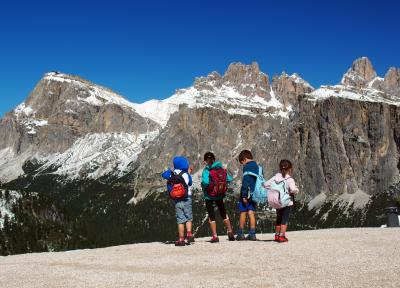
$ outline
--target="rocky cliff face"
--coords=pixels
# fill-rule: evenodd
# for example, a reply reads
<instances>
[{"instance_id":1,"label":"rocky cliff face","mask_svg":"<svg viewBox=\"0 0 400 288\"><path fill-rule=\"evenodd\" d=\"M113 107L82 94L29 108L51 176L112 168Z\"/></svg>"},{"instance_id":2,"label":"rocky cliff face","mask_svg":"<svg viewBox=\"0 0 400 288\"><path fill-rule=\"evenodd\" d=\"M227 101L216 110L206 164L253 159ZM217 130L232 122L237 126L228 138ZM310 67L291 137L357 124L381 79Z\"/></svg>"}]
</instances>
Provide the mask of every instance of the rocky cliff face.
<instances>
[{"instance_id":1,"label":"rocky cliff face","mask_svg":"<svg viewBox=\"0 0 400 288\"><path fill-rule=\"evenodd\" d=\"M110 133L124 133L128 137L137 138L141 135L149 135L161 127L157 123L136 113L131 103L112 91L100 86L91 83L78 77L57 73L48 73L38 83L25 102L9 113L0 122L0 154L4 155L3 161L0 160L0 178L6 181L22 174L21 168L24 162L29 159L41 162L47 162L49 158L53 158L63 153L70 154L74 152L68 150L90 135L100 135L108 139L108 146L127 146L116 137L112 137ZM93 147L101 143L97 143L97 137L92 136L92 142L88 144ZM85 162L84 155L78 155L78 161ZM10 165L14 171L9 171ZM92 158L94 155L85 155Z\"/></svg>"},{"instance_id":2,"label":"rocky cliff face","mask_svg":"<svg viewBox=\"0 0 400 288\"><path fill-rule=\"evenodd\" d=\"M268 76L260 71L257 64L245 65L238 63L231 64L224 75L214 72L206 77L197 78L192 87L178 90L175 95L162 101L154 100L141 104L133 104L108 89L98 86L78 77L55 73L46 74L25 102L4 117L0 125L0 153L3 157L0 161L0 173L3 183L28 174L36 176L50 174L63 176L64 181L79 181L113 175L117 177L116 183L126 184L133 189L136 199L144 199L150 191L162 191L164 186L158 174L168 167L174 155L187 155L195 167L195 180L199 177L202 167L202 155L208 150L214 151L239 181L241 170L236 159L241 149L251 149L259 163L265 167L267 177L272 176L280 159L285 158L293 159L296 169L295 177L303 192L302 197L310 209L316 209L328 201L340 201L355 208L365 206L372 194L379 193L398 180L400 135L399 126L399 69L391 68L383 78L377 77L370 61L366 58L360 58L354 62L338 86L323 86L316 90L297 74L274 76L271 83Z\"/></svg>"}]
</instances>

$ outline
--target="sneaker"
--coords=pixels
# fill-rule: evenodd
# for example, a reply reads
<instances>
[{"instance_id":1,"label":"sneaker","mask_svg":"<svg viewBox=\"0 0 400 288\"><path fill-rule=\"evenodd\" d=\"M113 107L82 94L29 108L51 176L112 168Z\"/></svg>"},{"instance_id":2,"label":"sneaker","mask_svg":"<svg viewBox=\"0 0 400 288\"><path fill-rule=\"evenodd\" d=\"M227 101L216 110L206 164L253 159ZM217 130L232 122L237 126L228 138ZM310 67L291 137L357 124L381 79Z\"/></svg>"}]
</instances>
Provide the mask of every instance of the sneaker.
<instances>
[{"instance_id":1,"label":"sneaker","mask_svg":"<svg viewBox=\"0 0 400 288\"><path fill-rule=\"evenodd\" d=\"M185 246L186 244L184 240L178 240L175 242L175 246Z\"/></svg>"},{"instance_id":2,"label":"sneaker","mask_svg":"<svg viewBox=\"0 0 400 288\"><path fill-rule=\"evenodd\" d=\"M279 235L275 234L274 239L274 241L279 242Z\"/></svg>"},{"instance_id":3,"label":"sneaker","mask_svg":"<svg viewBox=\"0 0 400 288\"><path fill-rule=\"evenodd\" d=\"M213 236L210 241L212 243L218 243L219 242L219 238L217 236Z\"/></svg>"},{"instance_id":4,"label":"sneaker","mask_svg":"<svg viewBox=\"0 0 400 288\"><path fill-rule=\"evenodd\" d=\"M278 242L283 243L284 242L288 242L288 238L287 240L286 236L279 236Z\"/></svg>"},{"instance_id":5,"label":"sneaker","mask_svg":"<svg viewBox=\"0 0 400 288\"><path fill-rule=\"evenodd\" d=\"M234 241L235 240L234 233L232 232L228 232L228 240L230 241Z\"/></svg>"},{"instance_id":6,"label":"sneaker","mask_svg":"<svg viewBox=\"0 0 400 288\"><path fill-rule=\"evenodd\" d=\"M256 235L254 234L249 234L246 238L246 240L255 241L257 240Z\"/></svg>"},{"instance_id":7,"label":"sneaker","mask_svg":"<svg viewBox=\"0 0 400 288\"><path fill-rule=\"evenodd\" d=\"M236 237L236 241L241 241L246 240L245 236L242 234L238 234Z\"/></svg>"},{"instance_id":8,"label":"sneaker","mask_svg":"<svg viewBox=\"0 0 400 288\"><path fill-rule=\"evenodd\" d=\"M191 236L187 236L186 239L187 243L190 243L188 244L193 243L195 242L195 239L193 235Z\"/></svg>"}]
</instances>

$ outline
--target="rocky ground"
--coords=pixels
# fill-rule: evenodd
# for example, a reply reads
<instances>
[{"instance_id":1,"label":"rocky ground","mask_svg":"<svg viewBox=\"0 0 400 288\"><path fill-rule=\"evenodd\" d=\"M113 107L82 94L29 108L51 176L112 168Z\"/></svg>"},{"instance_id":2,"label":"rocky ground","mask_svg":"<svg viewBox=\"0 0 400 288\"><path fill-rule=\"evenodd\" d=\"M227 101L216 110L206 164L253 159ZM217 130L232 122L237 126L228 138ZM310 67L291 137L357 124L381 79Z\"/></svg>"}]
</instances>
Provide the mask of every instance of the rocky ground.
<instances>
[{"instance_id":1,"label":"rocky ground","mask_svg":"<svg viewBox=\"0 0 400 288\"><path fill-rule=\"evenodd\" d=\"M229 242L224 239L218 244L207 243L207 239L198 239L194 245L179 247L169 244L159 243L137 244L90 250L82 250L54 253L28 254L4 257L0 257L0 287L97 287L264 287L399 287L400 283L398 276L400 272L400 229L392 228L359 228L355 229L338 229L290 232L288 236L290 241L282 244L271 241L273 235L258 235L260 242Z\"/></svg>"}]
</instances>

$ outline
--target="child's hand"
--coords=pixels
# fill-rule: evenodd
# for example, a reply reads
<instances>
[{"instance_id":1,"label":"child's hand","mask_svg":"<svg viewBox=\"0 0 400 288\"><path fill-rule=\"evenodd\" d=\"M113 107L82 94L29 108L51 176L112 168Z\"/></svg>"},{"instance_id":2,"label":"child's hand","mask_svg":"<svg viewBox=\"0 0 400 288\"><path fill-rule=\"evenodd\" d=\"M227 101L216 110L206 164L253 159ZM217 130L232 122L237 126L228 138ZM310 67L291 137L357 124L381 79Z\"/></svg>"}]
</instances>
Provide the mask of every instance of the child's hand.
<instances>
[{"instance_id":1,"label":"child's hand","mask_svg":"<svg viewBox=\"0 0 400 288\"><path fill-rule=\"evenodd\" d=\"M188 170L189 174L192 174L194 170L194 167L192 166L190 166Z\"/></svg>"},{"instance_id":2,"label":"child's hand","mask_svg":"<svg viewBox=\"0 0 400 288\"><path fill-rule=\"evenodd\" d=\"M249 205L248 204L248 200L246 198L242 198L242 201L245 206Z\"/></svg>"}]
</instances>

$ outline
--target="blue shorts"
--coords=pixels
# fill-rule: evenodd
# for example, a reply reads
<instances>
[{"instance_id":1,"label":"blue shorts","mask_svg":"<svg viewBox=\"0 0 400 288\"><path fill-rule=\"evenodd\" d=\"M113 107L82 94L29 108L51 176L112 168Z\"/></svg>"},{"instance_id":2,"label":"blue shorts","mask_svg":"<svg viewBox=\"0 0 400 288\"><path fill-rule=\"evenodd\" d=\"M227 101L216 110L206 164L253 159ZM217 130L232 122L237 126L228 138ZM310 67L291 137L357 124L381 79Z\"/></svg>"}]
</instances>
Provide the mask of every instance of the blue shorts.
<instances>
[{"instance_id":1,"label":"blue shorts","mask_svg":"<svg viewBox=\"0 0 400 288\"><path fill-rule=\"evenodd\" d=\"M191 221L193 220L192 209L192 201L191 197L190 197L185 200L178 201L175 203L175 207L177 224L183 224L189 221Z\"/></svg>"},{"instance_id":2,"label":"blue shorts","mask_svg":"<svg viewBox=\"0 0 400 288\"><path fill-rule=\"evenodd\" d=\"M240 212L255 211L256 209L256 205L253 201L249 200L248 201L247 205L246 205L240 200L239 199L238 206Z\"/></svg>"}]
</instances>

